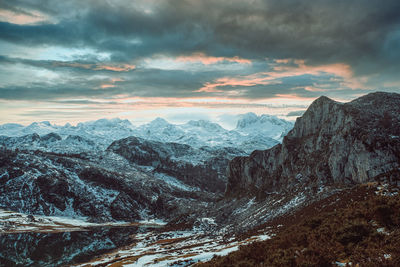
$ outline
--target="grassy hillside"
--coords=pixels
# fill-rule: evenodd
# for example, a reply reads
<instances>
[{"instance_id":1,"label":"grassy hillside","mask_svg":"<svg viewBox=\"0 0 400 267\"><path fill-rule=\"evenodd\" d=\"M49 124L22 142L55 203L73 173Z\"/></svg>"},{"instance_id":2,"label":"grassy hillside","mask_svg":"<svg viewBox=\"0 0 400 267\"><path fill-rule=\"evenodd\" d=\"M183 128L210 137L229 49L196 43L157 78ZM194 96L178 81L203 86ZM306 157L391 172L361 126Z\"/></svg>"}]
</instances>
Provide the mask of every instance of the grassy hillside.
<instances>
[{"instance_id":1,"label":"grassy hillside","mask_svg":"<svg viewBox=\"0 0 400 267\"><path fill-rule=\"evenodd\" d=\"M346 266L346 262L354 266L400 266L400 198L396 189L385 189L381 186L371 185L363 185L334 195L327 199L304 209L286 218L280 218L281 222L274 222L284 224L272 239L241 247L239 250L224 257L215 257L209 262L198 265L203 266Z\"/></svg>"}]
</instances>

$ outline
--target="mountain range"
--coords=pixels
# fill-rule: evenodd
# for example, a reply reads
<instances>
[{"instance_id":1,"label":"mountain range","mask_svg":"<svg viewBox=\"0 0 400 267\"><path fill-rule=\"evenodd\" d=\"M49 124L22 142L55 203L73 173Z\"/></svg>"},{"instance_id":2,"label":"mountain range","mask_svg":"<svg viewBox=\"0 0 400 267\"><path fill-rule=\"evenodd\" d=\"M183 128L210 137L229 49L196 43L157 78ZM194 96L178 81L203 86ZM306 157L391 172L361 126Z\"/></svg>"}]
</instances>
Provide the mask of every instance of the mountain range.
<instances>
[{"instance_id":1,"label":"mountain range","mask_svg":"<svg viewBox=\"0 0 400 267\"><path fill-rule=\"evenodd\" d=\"M236 129L229 131L214 123L201 120L179 125L172 124L163 119L158 118L147 124L135 127L128 120L114 119L104 119L72 125L57 126L47 122L33 123L27 126L15 124L0 125L0 156L2 160L0 179L0 206L24 213L75 217L84 218L93 221L127 220L129 221L155 218L170 219L199 205L206 205L223 194L226 184L226 168L230 160L237 156L245 155L256 147L270 147L278 143L280 137L292 127L292 123L272 116L264 115L260 116L250 113L241 116ZM265 127L255 135L250 129L256 125Z\"/></svg>"},{"instance_id":2,"label":"mountain range","mask_svg":"<svg viewBox=\"0 0 400 267\"><path fill-rule=\"evenodd\" d=\"M228 130L213 122L202 120L196 121L192 120L184 124L172 124L161 118L157 118L149 123L139 126L133 126L129 120L122 120L117 118L78 123L75 127L68 123L63 126L55 125L48 122L35 122L27 126L16 124L6 124L0 125L0 142L9 147L14 143L18 143L28 149L38 149L55 152L65 152L66 148L71 152L89 151L95 149L106 149L113 141L131 136L134 136L153 141L187 144L195 148L199 148L203 146L220 147L234 147L249 153L256 149L263 148L268 148L282 141L282 137L293 127L293 123L273 116L265 115L258 116L252 112L239 116L237 127L232 130ZM5 137L19 137L20 139L9 139ZM254 131L255 127L259 130Z\"/></svg>"}]
</instances>

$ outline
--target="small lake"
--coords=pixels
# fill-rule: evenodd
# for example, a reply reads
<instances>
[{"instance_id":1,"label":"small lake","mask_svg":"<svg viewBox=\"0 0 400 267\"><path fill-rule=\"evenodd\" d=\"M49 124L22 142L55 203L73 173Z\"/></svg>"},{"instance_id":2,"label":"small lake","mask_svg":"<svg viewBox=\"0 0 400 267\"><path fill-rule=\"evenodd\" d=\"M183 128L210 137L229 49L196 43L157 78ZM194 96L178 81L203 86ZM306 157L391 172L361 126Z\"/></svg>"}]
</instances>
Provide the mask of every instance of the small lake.
<instances>
[{"instance_id":1,"label":"small lake","mask_svg":"<svg viewBox=\"0 0 400 267\"><path fill-rule=\"evenodd\" d=\"M148 228L140 227L103 227L92 227L87 231L62 232L56 233L33 233L35 232L26 233L0 234L0 266L55 266L75 264L88 261L94 257L101 254L129 244L133 242L131 235L148 231Z\"/></svg>"}]
</instances>

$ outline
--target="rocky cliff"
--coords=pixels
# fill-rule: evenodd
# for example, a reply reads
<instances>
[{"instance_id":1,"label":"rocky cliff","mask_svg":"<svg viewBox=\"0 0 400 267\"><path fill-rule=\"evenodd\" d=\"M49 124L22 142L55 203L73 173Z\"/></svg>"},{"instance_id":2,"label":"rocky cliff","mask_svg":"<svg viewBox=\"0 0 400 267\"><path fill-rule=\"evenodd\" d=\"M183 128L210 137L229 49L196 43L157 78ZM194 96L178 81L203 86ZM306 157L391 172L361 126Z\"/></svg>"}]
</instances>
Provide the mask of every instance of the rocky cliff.
<instances>
[{"instance_id":1,"label":"rocky cliff","mask_svg":"<svg viewBox=\"0 0 400 267\"><path fill-rule=\"evenodd\" d=\"M308 186L315 187L325 184L362 183L379 179L386 179L395 183L400 179L400 94L379 92L366 95L348 103L340 103L323 96L313 102L303 116L297 119L294 127L283 140L282 144L277 145L270 149L262 151L254 151L249 157L235 157L228 166L228 182L226 192L227 196L236 196L254 194L262 196L270 192L290 190L300 186Z\"/></svg>"}]
</instances>

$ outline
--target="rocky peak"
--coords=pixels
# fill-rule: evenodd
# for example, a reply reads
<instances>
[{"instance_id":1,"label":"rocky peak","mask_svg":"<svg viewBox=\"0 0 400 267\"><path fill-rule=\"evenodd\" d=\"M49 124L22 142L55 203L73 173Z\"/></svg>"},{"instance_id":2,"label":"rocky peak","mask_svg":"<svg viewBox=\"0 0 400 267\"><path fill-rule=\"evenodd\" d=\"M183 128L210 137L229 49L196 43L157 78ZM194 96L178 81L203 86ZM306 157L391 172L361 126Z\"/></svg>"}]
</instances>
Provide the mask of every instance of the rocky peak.
<instances>
[{"instance_id":1,"label":"rocky peak","mask_svg":"<svg viewBox=\"0 0 400 267\"><path fill-rule=\"evenodd\" d=\"M122 120L119 118L113 118L111 119L104 118L93 121L90 121L86 122L78 123L77 127L80 128L86 128L91 127L102 128L123 127L132 127L132 124L128 121L130 120Z\"/></svg>"},{"instance_id":2,"label":"rocky peak","mask_svg":"<svg viewBox=\"0 0 400 267\"><path fill-rule=\"evenodd\" d=\"M187 125L199 128L203 128L207 130L212 130L217 131L224 130L219 124L204 120L189 120L191 121L187 122Z\"/></svg>"},{"instance_id":3,"label":"rocky peak","mask_svg":"<svg viewBox=\"0 0 400 267\"><path fill-rule=\"evenodd\" d=\"M264 114L259 116L253 113L248 113L240 116L235 131L243 135L250 136L262 136L271 138L281 142L284 135L286 135L288 131L292 129L293 123L279 118L275 116L269 115Z\"/></svg>"},{"instance_id":4,"label":"rocky peak","mask_svg":"<svg viewBox=\"0 0 400 267\"><path fill-rule=\"evenodd\" d=\"M157 118L153 120L148 124L155 126L164 126L169 125L168 121L165 120L165 119L158 117Z\"/></svg>"},{"instance_id":5,"label":"rocky peak","mask_svg":"<svg viewBox=\"0 0 400 267\"><path fill-rule=\"evenodd\" d=\"M302 117L297 118L295 125L291 133L292 136L300 137L309 135L314 134L330 119L332 114L337 112L342 104L338 102L336 102L325 96L322 96L317 99L311 103L311 104Z\"/></svg>"},{"instance_id":6,"label":"rocky peak","mask_svg":"<svg viewBox=\"0 0 400 267\"><path fill-rule=\"evenodd\" d=\"M260 194L272 191L279 191L301 186L317 186L323 184L361 183L383 178L390 180L400 180L400 95L391 93L372 93L348 103L338 103L326 97L320 97L312 103L302 117L297 119L294 127L283 140L282 144L265 151L255 151L248 157L239 157L232 160L228 168L228 176L227 195L239 195L243 192L256 192Z\"/></svg>"}]
</instances>

